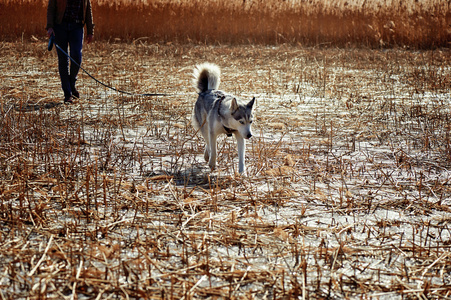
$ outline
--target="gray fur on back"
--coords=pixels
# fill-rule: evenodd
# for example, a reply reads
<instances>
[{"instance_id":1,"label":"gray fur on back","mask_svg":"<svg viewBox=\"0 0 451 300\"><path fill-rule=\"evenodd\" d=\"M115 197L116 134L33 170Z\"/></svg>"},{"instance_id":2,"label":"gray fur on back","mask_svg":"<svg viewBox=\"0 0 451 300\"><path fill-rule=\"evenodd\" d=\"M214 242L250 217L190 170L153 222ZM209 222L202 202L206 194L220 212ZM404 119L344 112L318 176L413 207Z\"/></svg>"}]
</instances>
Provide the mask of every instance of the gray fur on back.
<instances>
[{"instance_id":1,"label":"gray fur on back","mask_svg":"<svg viewBox=\"0 0 451 300\"><path fill-rule=\"evenodd\" d=\"M218 90L214 91L207 91L208 92L203 92L199 93L198 100L195 104L192 119L193 126L197 129L201 127L206 118L209 111L215 110L219 112L220 107L219 109L218 105L221 104L216 100L218 100L224 97L224 92Z\"/></svg>"}]
</instances>

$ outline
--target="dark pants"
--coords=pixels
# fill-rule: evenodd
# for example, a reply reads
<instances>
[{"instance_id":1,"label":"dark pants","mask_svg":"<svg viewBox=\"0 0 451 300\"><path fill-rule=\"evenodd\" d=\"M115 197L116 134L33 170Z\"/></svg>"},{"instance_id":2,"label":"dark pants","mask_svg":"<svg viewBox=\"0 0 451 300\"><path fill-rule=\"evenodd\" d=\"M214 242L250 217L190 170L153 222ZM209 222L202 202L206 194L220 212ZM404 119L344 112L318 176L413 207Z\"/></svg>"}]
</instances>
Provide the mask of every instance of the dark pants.
<instances>
[{"instance_id":1,"label":"dark pants","mask_svg":"<svg viewBox=\"0 0 451 300\"><path fill-rule=\"evenodd\" d=\"M55 38L55 43L68 54L80 65L82 60L83 30L83 25L76 23L68 23L64 22L61 24L57 24L54 26ZM75 85L80 67L73 62L61 51L57 49L58 59L58 66L63 92L66 100L76 91ZM68 45L70 48L70 52L68 52Z\"/></svg>"}]
</instances>

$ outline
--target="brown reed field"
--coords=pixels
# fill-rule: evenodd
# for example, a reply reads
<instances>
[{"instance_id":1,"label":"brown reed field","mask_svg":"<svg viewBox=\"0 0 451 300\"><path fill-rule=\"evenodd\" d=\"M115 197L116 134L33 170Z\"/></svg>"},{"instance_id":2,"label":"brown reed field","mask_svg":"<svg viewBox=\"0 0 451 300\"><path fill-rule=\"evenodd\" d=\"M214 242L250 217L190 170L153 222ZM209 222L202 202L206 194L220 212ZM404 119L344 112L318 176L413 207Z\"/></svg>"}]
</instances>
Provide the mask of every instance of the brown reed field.
<instances>
[{"instance_id":1,"label":"brown reed field","mask_svg":"<svg viewBox=\"0 0 451 300\"><path fill-rule=\"evenodd\" d=\"M97 40L120 40L130 42L138 38L144 38L151 42L181 42L243 44L286 44L348 46L361 46L374 48L387 47L404 47L428 49L450 46L451 36L451 1L447 0L341 0L337 1L315 0L304 1L286 0L233 0L229 1L207 0L178 1L162 0L146 0L134 1L128 0L102 1L92 1L96 27ZM38 37L43 35L46 19L46 0L0 0L0 37L11 40L21 36L28 38L33 35Z\"/></svg>"},{"instance_id":2,"label":"brown reed field","mask_svg":"<svg viewBox=\"0 0 451 300\"><path fill-rule=\"evenodd\" d=\"M0 299L451 299L451 114L451 52L446 43L447 26L426 27L402 35L402 22L393 13L429 6L431 17L446 23L449 1L383 3L379 12L389 12L387 4L393 5L392 18L380 21L379 40L367 34L340 29L326 37L313 31L285 33L278 29L268 35L260 17L285 25L293 21L273 17L276 12L289 11L290 2L230 2L229 11L220 2L133 2L95 2L94 13L97 25L97 41L84 47L83 67L98 79L118 89L136 93L165 93L159 97L128 96L103 87L81 72L78 83L81 99L72 105L63 105L55 50L48 52L44 29L45 3L34 1L14 1L28 8L28 24L17 25L25 16L8 1L0 0L0 15L16 22L1 22L0 72ZM222 69L221 88L245 99L257 98L253 136L247 144L247 176L237 175L236 143L232 137L219 139L218 169L211 173L203 159L203 141L190 124L190 114L197 96L192 83L192 70L196 64L207 61L217 63ZM209 16L203 8L223 8L227 17L239 18L233 27L208 27L199 20L198 12L211 21L219 20L219 15ZM354 23L377 19L368 18L357 2L337 2L335 6L363 13ZM312 1L301 5L322 8L308 13L315 19L336 7ZM149 19L149 26L142 24L139 14L161 10L161 19ZM180 24L164 23L177 17L183 16ZM324 23L323 30L335 22L333 18ZM245 24L244 14L255 16ZM427 31L435 30L441 34L427 35Z\"/></svg>"},{"instance_id":3,"label":"brown reed field","mask_svg":"<svg viewBox=\"0 0 451 300\"><path fill-rule=\"evenodd\" d=\"M106 83L128 91L168 93L163 97L130 97L111 91L82 74L78 85L83 98L74 105L58 105L61 99L55 53L46 51L46 39L2 43L0 97L0 298L5 299L224 299L357 299L446 299L451 297L451 218L450 69L451 57L449 49L426 51L304 48L289 46L218 46L183 44L158 45L141 41L131 44L98 42L85 47L85 68ZM257 97L255 129L247 151L248 176L236 175L237 157L234 140L226 137L219 142L218 170L210 173L203 159L203 143L190 124L190 114L196 95L191 83L191 71L196 63L213 60L223 68L222 88L245 98Z\"/></svg>"}]
</instances>

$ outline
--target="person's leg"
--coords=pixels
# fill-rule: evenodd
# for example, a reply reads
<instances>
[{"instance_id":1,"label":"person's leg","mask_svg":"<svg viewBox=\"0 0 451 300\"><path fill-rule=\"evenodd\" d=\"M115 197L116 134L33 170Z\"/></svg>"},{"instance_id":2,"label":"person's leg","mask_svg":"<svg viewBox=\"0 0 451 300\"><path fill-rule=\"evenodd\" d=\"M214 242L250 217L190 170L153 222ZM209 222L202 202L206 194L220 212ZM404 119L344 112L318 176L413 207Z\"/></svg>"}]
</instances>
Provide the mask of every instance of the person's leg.
<instances>
[{"instance_id":1,"label":"person's leg","mask_svg":"<svg viewBox=\"0 0 451 300\"><path fill-rule=\"evenodd\" d=\"M64 100L69 100L72 94L70 85L69 68L69 58L61 51L57 47L58 64L58 68L61 81L62 89L64 93ZM68 33L66 24L58 24L54 26L55 38L55 44L59 46L63 50L67 53L68 49L69 40L68 39Z\"/></svg>"},{"instance_id":2,"label":"person's leg","mask_svg":"<svg viewBox=\"0 0 451 300\"><path fill-rule=\"evenodd\" d=\"M73 26L70 31L69 35L70 55L77 64L71 61L70 68L70 86L73 96L79 98L79 94L75 86L77 80L77 76L79 71L82 60L83 33L83 26L80 24L72 24Z\"/></svg>"}]
</instances>

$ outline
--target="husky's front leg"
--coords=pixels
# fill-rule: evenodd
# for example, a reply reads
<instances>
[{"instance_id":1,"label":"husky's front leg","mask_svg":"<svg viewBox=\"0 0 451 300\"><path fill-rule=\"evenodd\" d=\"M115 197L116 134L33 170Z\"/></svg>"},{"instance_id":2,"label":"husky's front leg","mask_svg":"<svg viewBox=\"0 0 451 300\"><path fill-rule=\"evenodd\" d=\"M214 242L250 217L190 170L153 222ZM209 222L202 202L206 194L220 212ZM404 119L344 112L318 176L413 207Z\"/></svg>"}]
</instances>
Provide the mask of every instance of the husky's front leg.
<instances>
[{"instance_id":1,"label":"husky's front leg","mask_svg":"<svg viewBox=\"0 0 451 300\"><path fill-rule=\"evenodd\" d=\"M238 153L239 163L239 173L243 173L245 170L245 141L243 137L239 134L235 134L235 135L237 142Z\"/></svg>"}]
</instances>

